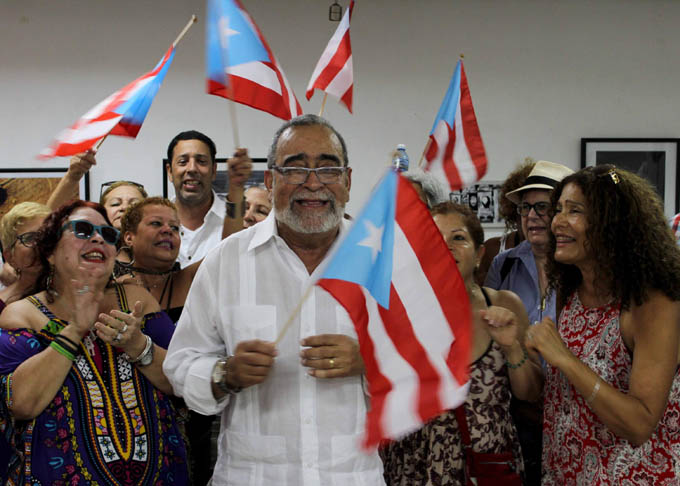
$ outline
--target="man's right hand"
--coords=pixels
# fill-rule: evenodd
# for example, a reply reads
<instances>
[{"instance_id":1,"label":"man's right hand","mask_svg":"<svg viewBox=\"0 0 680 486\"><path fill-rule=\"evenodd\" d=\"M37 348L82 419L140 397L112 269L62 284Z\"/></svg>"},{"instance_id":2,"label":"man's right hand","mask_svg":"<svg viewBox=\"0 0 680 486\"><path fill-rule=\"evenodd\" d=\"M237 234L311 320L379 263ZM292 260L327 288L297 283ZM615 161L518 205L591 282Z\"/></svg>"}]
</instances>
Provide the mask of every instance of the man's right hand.
<instances>
[{"instance_id":1,"label":"man's right hand","mask_svg":"<svg viewBox=\"0 0 680 486\"><path fill-rule=\"evenodd\" d=\"M231 371L226 378L227 385L244 388L261 383L265 381L270 371L277 353L275 343L258 340L241 341L237 346L229 364Z\"/></svg>"},{"instance_id":2,"label":"man's right hand","mask_svg":"<svg viewBox=\"0 0 680 486\"><path fill-rule=\"evenodd\" d=\"M70 165L67 172L67 175L72 181L77 182L90 170L92 166L96 165L96 161L95 157L96 151L90 149L88 151L74 155L70 161Z\"/></svg>"}]
</instances>

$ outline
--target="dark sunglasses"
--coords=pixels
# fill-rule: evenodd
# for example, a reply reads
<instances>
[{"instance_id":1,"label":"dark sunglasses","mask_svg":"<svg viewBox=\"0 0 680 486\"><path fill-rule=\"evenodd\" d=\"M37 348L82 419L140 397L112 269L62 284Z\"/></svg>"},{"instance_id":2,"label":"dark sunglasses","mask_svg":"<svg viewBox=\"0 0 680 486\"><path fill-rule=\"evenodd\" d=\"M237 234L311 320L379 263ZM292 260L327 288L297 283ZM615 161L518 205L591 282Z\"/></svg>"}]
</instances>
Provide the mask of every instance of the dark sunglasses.
<instances>
[{"instance_id":1,"label":"dark sunglasses","mask_svg":"<svg viewBox=\"0 0 680 486\"><path fill-rule=\"evenodd\" d=\"M114 245L118 242L120 234L119 230L109 225L96 225L85 220L72 220L64 224L60 229L60 233L67 229L71 229L75 236L80 239L88 239L92 237L95 231L99 233L107 244Z\"/></svg>"},{"instance_id":2,"label":"dark sunglasses","mask_svg":"<svg viewBox=\"0 0 680 486\"><path fill-rule=\"evenodd\" d=\"M36 244L38 232L27 232L16 236L15 243L18 241L24 246L28 248L34 248Z\"/></svg>"},{"instance_id":3,"label":"dark sunglasses","mask_svg":"<svg viewBox=\"0 0 680 486\"><path fill-rule=\"evenodd\" d=\"M548 202L542 201L534 204L522 203L517 206L517 212L522 216L527 216L533 208L537 215L542 216L546 215L549 211L552 205Z\"/></svg>"},{"instance_id":4,"label":"dark sunglasses","mask_svg":"<svg viewBox=\"0 0 680 486\"><path fill-rule=\"evenodd\" d=\"M143 185L132 181L122 180L111 181L102 183L100 189L100 200L105 191L111 186L115 184L122 183L126 185L131 185L137 187L142 193L146 190Z\"/></svg>"}]
</instances>

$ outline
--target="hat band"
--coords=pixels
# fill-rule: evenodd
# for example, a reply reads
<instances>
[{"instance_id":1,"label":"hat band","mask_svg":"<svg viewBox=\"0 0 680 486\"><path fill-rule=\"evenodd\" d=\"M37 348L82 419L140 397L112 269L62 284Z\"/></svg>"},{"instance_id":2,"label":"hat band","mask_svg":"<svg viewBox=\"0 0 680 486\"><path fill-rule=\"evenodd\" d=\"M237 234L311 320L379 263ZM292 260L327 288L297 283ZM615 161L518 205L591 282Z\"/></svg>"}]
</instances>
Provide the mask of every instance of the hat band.
<instances>
[{"instance_id":1,"label":"hat band","mask_svg":"<svg viewBox=\"0 0 680 486\"><path fill-rule=\"evenodd\" d=\"M548 177L533 175L535 176L530 176L524 181L524 186L536 184L543 184L548 185L554 188L557 184L559 182L555 180Z\"/></svg>"}]
</instances>

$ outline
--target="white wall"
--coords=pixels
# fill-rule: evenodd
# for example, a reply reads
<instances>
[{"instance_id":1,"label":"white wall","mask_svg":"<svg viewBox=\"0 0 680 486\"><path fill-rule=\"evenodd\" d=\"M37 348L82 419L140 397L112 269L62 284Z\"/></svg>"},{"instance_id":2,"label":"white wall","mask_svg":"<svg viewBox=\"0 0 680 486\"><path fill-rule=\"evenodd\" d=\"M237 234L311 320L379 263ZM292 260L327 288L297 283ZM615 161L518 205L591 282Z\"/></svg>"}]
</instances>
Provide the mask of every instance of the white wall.
<instances>
[{"instance_id":1,"label":"white wall","mask_svg":"<svg viewBox=\"0 0 680 486\"><path fill-rule=\"evenodd\" d=\"M405 143L414 162L418 160L459 54L463 53L472 95L490 164L487 180L499 180L526 155L556 161L576 169L580 165L580 137L680 137L680 2L673 0L468 1L440 0L425 1L357 0L351 29L355 71L355 115L329 99L325 114L347 138L354 175L351 212L366 198L395 144ZM39 162L33 157L59 132L96 103L153 66L194 11L200 19L179 46L174 62L137 139L107 138L92 174L92 189L97 195L101 181L129 177L145 184L153 194L162 192L161 163L168 141L179 131L194 128L205 132L217 142L219 156L229 156L234 147L226 100L204 94L203 46L204 42L204 2L191 0L135 1L72 0L68 1L6 0L0 1L0 164L4 167L67 167L68 159ZM304 91L317 59L337 25L326 20L330 0L244 1L280 61L306 112L317 113L323 93L306 102ZM241 142L255 156L264 156L280 119L239 105L237 109Z\"/></svg>"}]
</instances>

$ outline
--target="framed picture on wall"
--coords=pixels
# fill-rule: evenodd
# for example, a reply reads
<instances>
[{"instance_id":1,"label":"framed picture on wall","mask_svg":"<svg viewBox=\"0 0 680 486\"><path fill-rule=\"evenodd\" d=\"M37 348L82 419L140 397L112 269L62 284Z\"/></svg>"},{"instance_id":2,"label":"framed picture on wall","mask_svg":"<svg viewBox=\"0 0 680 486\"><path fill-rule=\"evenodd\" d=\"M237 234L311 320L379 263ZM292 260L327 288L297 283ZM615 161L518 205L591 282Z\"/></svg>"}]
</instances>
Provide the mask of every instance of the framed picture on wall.
<instances>
[{"instance_id":1,"label":"framed picture on wall","mask_svg":"<svg viewBox=\"0 0 680 486\"><path fill-rule=\"evenodd\" d=\"M45 204L61 179L67 173L67 168L1 168L0 173L0 217L4 216L12 207L21 202L31 201ZM72 195L73 199L79 198L86 200L90 199L89 178L89 172L80 181L79 191Z\"/></svg>"},{"instance_id":2,"label":"framed picture on wall","mask_svg":"<svg viewBox=\"0 0 680 486\"><path fill-rule=\"evenodd\" d=\"M493 228L499 228L504 227L504 221L500 218L499 211L499 198L501 182L495 181L490 181L482 183L475 184L458 191L449 192L450 201L469 206L476 213L480 221L484 227Z\"/></svg>"},{"instance_id":3,"label":"framed picture on wall","mask_svg":"<svg viewBox=\"0 0 680 486\"><path fill-rule=\"evenodd\" d=\"M217 176L213 184L213 189L220 198L225 198L228 190L228 182L227 158L216 158L217 168ZM252 158L253 167L250 177L245 185L247 187L264 183L264 173L267 168L266 158ZM174 187L169 182L166 168L169 162L167 158L164 158L162 167L163 187L163 196L172 200L175 196Z\"/></svg>"},{"instance_id":4,"label":"framed picture on wall","mask_svg":"<svg viewBox=\"0 0 680 486\"><path fill-rule=\"evenodd\" d=\"M581 167L594 166L604 164L612 164L623 169L633 172L649 181L656 189L664 204L665 213L669 217L680 211L680 195L678 191L680 180L680 172L678 168L678 153L680 146L680 139L666 138L643 139L639 138L581 138Z\"/></svg>"}]
</instances>

